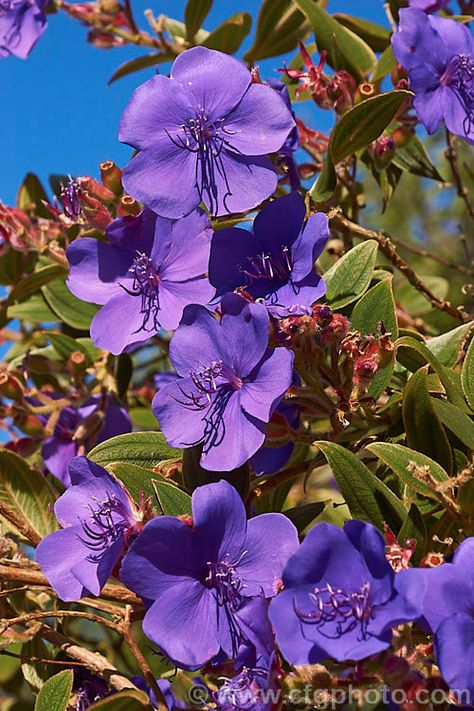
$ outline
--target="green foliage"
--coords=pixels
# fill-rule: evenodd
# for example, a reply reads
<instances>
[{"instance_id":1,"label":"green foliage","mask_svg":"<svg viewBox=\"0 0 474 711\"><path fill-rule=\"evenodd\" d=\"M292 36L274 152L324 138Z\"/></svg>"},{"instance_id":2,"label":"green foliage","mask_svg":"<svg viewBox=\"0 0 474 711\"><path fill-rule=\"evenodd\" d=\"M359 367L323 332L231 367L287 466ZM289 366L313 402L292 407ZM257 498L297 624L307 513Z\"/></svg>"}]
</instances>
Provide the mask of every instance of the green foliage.
<instances>
[{"instance_id":1,"label":"green foliage","mask_svg":"<svg viewBox=\"0 0 474 711\"><path fill-rule=\"evenodd\" d=\"M354 302L364 294L370 284L377 256L377 243L371 239L353 248L332 266L324 275L326 286L326 294L325 299L332 309L337 310Z\"/></svg>"},{"instance_id":2,"label":"green foliage","mask_svg":"<svg viewBox=\"0 0 474 711\"><path fill-rule=\"evenodd\" d=\"M113 437L97 445L88 455L91 459L102 466L106 466L113 463L124 462L144 467L154 468L164 461L179 459L182 454L182 450L172 448L167 445L164 435L159 432L134 432Z\"/></svg>"},{"instance_id":3,"label":"green foliage","mask_svg":"<svg viewBox=\"0 0 474 711\"><path fill-rule=\"evenodd\" d=\"M67 711L69 699L72 691L73 677L73 672L70 670L65 670L49 678L42 687L38 695L35 706L35 711Z\"/></svg>"}]
</instances>

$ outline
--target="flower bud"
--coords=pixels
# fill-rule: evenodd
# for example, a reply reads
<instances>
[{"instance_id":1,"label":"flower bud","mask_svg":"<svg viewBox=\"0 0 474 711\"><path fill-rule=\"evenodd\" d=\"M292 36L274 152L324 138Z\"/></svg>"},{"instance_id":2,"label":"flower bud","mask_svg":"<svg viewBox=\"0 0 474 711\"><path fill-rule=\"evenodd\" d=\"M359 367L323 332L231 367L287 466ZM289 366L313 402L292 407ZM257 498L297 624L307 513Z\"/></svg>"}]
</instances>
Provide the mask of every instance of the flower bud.
<instances>
[{"instance_id":1,"label":"flower bud","mask_svg":"<svg viewBox=\"0 0 474 711\"><path fill-rule=\"evenodd\" d=\"M396 129L392 134L393 139L397 148L402 147L408 144L411 140L415 133L415 129L411 126L403 125Z\"/></svg>"},{"instance_id":2,"label":"flower bud","mask_svg":"<svg viewBox=\"0 0 474 711\"><path fill-rule=\"evenodd\" d=\"M100 164L100 170L102 182L109 190L117 196L121 195L123 191L121 178L122 174L121 170L113 161L109 160Z\"/></svg>"},{"instance_id":3,"label":"flower bud","mask_svg":"<svg viewBox=\"0 0 474 711\"><path fill-rule=\"evenodd\" d=\"M377 168L380 170L387 168L395 155L396 145L392 136L382 136L375 141L371 146L374 162Z\"/></svg>"},{"instance_id":4,"label":"flower bud","mask_svg":"<svg viewBox=\"0 0 474 711\"><path fill-rule=\"evenodd\" d=\"M140 213L142 209L142 205L137 201L129 195L125 194L121 197L117 213L120 216L125 216L129 215L136 216Z\"/></svg>"}]
</instances>

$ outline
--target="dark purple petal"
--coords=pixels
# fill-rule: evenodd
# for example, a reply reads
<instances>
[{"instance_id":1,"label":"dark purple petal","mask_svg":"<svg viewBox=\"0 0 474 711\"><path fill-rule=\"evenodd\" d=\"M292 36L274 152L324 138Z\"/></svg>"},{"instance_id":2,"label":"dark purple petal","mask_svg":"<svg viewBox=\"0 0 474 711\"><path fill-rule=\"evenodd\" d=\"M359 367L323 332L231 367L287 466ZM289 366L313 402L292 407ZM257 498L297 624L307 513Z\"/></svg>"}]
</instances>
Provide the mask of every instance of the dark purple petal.
<instances>
[{"instance_id":1,"label":"dark purple petal","mask_svg":"<svg viewBox=\"0 0 474 711\"><path fill-rule=\"evenodd\" d=\"M197 106L202 107L212 120L217 120L226 116L238 103L252 82L250 73L243 63L228 55L220 52L202 47L195 47L178 56L172 65L171 77L178 82L193 94Z\"/></svg>"},{"instance_id":2,"label":"dark purple petal","mask_svg":"<svg viewBox=\"0 0 474 711\"><path fill-rule=\"evenodd\" d=\"M276 406L292 383L294 354L284 348L278 348L272 351L268 351L267 355L249 376L243 385L240 397L241 406L246 412L264 422L268 422Z\"/></svg>"},{"instance_id":3,"label":"dark purple petal","mask_svg":"<svg viewBox=\"0 0 474 711\"><path fill-rule=\"evenodd\" d=\"M245 273L251 266L251 261L263 252L263 247L258 239L249 231L238 228L230 228L216 231L212 238L209 267L209 280L217 290L217 295L219 296L240 286L245 286L250 280Z\"/></svg>"},{"instance_id":4,"label":"dark purple petal","mask_svg":"<svg viewBox=\"0 0 474 711\"><path fill-rule=\"evenodd\" d=\"M297 283L288 283L281 287L268 297L265 302L268 309L271 314L280 318L291 315L306 313L311 306L325 295L326 291L326 285L322 277L313 272Z\"/></svg>"},{"instance_id":5,"label":"dark purple petal","mask_svg":"<svg viewBox=\"0 0 474 711\"><path fill-rule=\"evenodd\" d=\"M68 288L80 299L98 304L104 304L116 294L122 291L118 282L129 276L128 271L131 265L133 258L130 253L120 250L93 238L82 238L74 241L67 249L67 256L70 267L69 276L67 282Z\"/></svg>"},{"instance_id":6,"label":"dark purple petal","mask_svg":"<svg viewBox=\"0 0 474 711\"><path fill-rule=\"evenodd\" d=\"M117 404L111 396L108 396L104 413L104 423L97 438L97 443L101 442L118 435L131 432L132 428L132 423L129 415L126 409Z\"/></svg>"},{"instance_id":7,"label":"dark purple petal","mask_svg":"<svg viewBox=\"0 0 474 711\"><path fill-rule=\"evenodd\" d=\"M173 145L166 132L173 136L196 110L195 98L185 88L173 80L161 75L156 75L136 89L122 116L119 127L119 140L138 149L143 149L151 146L165 139L171 146Z\"/></svg>"},{"instance_id":8,"label":"dark purple petal","mask_svg":"<svg viewBox=\"0 0 474 711\"><path fill-rule=\"evenodd\" d=\"M249 520L247 533L243 547L246 551L238 566L238 571L245 586L242 591L245 596L250 597L262 594L266 597L274 597L280 589L283 570L291 555L295 553L298 547L298 533L292 522L284 514L274 513L268 513L257 516Z\"/></svg>"},{"instance_id":9,"label":"dark purple petal","mask_svg":"<svg viewBox=\"0 0 474 711\"><path fill-rule=\"evenodd\" d=\"M297 239L302 228L306 210L303 199L298 193L294 192L273 201L264 207L254 220L253 230L265 249L272 253L280 250L282 246L291 246Z\"/></svg>"},{"instance_id":10,"label":"dark purple petal","mask_svg":"<svg viewBox=\"0 0 474 711\"><path fill-rule=\"evenodd\" d=\"M106 235L109 241L113 246L132 253L134 258L137 251L144 251L149 254L153 242L157 215L145 207L138 216L128 215L117 218L110 223L106 229Z\"/></svg>"},{"instance_id":11,"label":"dark purple petal","mask_svg":"<svg viewBox=\"0 0 474 711\"><path fill-rule=\"evenodd\" d=\"M315 664L324 661L328 655L313 641L303 635L301 621L295 613L295 604L303 606L306 601L308 595L313 589L309 585L306 589L302 588L295 590L283 590L271 601L269 609L269 617L275 631L277 645L287 661L295 665Z\"/></svg>"},{"instance_id":12,"label":"dark purple petal","mask_svg":"<svg viewBox=\"0 0 474 711\"><path fill-rule=\"evenodd\" d=\"M313 264L320 255L330 235L329 226L327 216L323 213L316 213L310 217L292 247L293 266L291 274L293 281L299 282L311 272L313 268Z\"/></svg>"},{"instance_id":13,"label":"dark purple petal","mask_svg":"<svg viewBox=\"0 0 474 711\"><path fill-rule=\"evenodd\" d=\"M247 91L238 105L229 113L225 123L225 131L229 148L245 155L263 155L278 151L295 125L294 120L284 101L279 94L269 87L262 84L252 84Z\"/></svg>"}]
</instances>

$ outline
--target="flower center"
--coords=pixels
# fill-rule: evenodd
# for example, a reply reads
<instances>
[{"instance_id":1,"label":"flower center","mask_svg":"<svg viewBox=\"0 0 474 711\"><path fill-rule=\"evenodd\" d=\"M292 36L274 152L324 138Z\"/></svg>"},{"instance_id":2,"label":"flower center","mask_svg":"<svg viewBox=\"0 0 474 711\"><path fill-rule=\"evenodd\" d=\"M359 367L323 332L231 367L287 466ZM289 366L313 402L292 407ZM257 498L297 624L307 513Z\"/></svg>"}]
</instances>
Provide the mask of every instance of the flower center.
<instances>
[{"instance_id":1,"label":"flower center","mask_svg":"<svg viewBox=\"0 0 474 711\"><path fill-rule=\"evenodd\" d=\"M143 322L140 328L136 332L142 329L149 332L158 331L160 327L158 316L160 306L159 297L159 285L160 279L159 274L155 268L151 258L144 253L137 252L137 255L128 271L133 277L132 289L128 289L121 285L124 290L131 295L141 297L141 312L143 316Z\"/></svg>"},{"instance_id":2,"label":"flower center","mask_svg":"<svg viewBox=\"0 0 474 711\"><path fill-rule=\"evenodd\" d=\"M243 667L240 673L233 678L221 677L224 682L215 695L215 699L218 709L233 709L236 711L252 711L261 700L262 690L266 687L267 674L266 670L262 668L251 668Z\"/></svg>"},{"instance_id":3,"label":"flower center","mask_svg":"<svg viewBox=\"0 0 474 711\"><path fill-rule=\"evenodd\" d=\"M218 602L234 610L239 607L241 600L241 596L242 582L235 568L245 554L245 551L236 563L232 563L227 560L216 562L207 562L207 572L204 583L207 587L216 591Z\"/></svg>"},{"instance_id":4,"label":"flower center","mask_svg":"<svg viewBox=\"0 0 474 711\"><path fill-rule=\"evenodd\" d=\"M100 501L91 497L92 502L89 506L90 514L87 521L82 521L83 537L79 538L85 546L91 550L88 560L98 563L106 551L113 543L127 532L132 526L130 519L130 512L124 503L112 495L108 495L107 499Z\"/></svg>"},{"instance_id":5,"label":"flower center","mask_svg":"<svg viewBox=\"0 0 474 711\"><path fill-rule=\"evenodd\" d=\"M66 185L61 185L61 190L60 195L63 206L64 213L68 218L73 220L78 218L81 213L80 188L78 181L70 178Z\"/></svg>"},{"instance_id":6,"label":"flower center","mask_svg":"<svg viewBox=\"0 0 474 711\"><path fill-rule=\"evenodd\" d=\"M225 128L225 117L213 120L203 108L199 108L195 116L190 118L180 126L179 132L173 135L168 132L168 137L177 147L196 154L197 159L195 184L201 199L206 198L210 211L214 214L218 209L217 194L217 180L223 180L226 192L223 198L223 205L231 194L230 187L226 175L221 153L224 148L231 150L235 153L240 153L231 143L231 138L235 133Z\"/></svg>"},{"instance_id":7,"label":"flower center","mask_svg":"<svg viewBox=\"0 0 474 711\"><path fill-rule=\"evenodd\" d=\"M474 57L464 54L460 54L454 56L450 61L444 74L441 78L441 84L445 86L449 86L456 94L465 111L466 115L463 123L463 127L466 135L470 134L474 121Z\"/></svg>"},{"instance_id":8,"label":"flower center","mask_svg":"<svg viewBox=\"0 0 474 711\"><path fill-rule=\"evenodd\" d=\"M315 608L305 613L295 605L295 612L302 622L317 625L321 633L330 638L337 638L360 627L360 639L366 639L368 635L368 625L373 616L374 607L371 602L370 583L365 583L358 592L347 592L339 588L334 588L329 584L322 588L316 587L309 595L310 601Z\"/></svg>"}]
</instances>

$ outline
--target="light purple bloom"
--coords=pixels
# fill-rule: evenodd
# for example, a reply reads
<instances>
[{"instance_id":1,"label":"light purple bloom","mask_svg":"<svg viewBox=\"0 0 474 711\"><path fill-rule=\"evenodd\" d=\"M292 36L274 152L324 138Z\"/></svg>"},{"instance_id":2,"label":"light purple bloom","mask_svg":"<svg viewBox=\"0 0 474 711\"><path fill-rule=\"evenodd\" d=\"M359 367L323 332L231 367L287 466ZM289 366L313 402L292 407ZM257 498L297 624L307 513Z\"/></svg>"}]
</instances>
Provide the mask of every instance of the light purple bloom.
<instances>
[{"instance_id":1,"label":"light purple bloom","mask_svg":"<svg viewBox=\"0 0 474 711\"><path fill-rule=\"evenodd\" d=\"M213 215L236 213L255 207L272 194L277 186L277 176L267 155L280 149L295 124L282 98L268 86L252 83L251 72L239 61L223 53L196 46L179 55L173 63L170 78L156 75L136 90L121 119L119 138L140 151L124 171L123 180L126 191L162 216L176 218L188 214L203 201Z\"/></svg>"},{"instance_id":2,"label":"light purple bloom","mask_svg":"<svg viewBox=\"0 0 474 711\"><path fill-rule=\"evenodd\" d=\"M462 137L470 143L474 143L474 42L470 29L459 22L434 15L428 15L416 8L409 8L400 10L400 22L399 29L392 37L393 52L398 62L407 70L411 88L415 93L414 106L418 116L429 134L436 132L443 121L450 132Z\"/></svg>"},{"instance_id":3,"label":"light purple bloom","mask_svg":"<svg viewBox=\"0 0 474 711\"><path fill-rule=\"evenodd\" d=\"M426 582L426 594L423 600L422 611L424 620L429 628L435 635L435 647L437 660L442 676L451 689L465 690L474 695L474 589L473 585L474 557L474 538L468 538L458 547L451 563L446 563L434 568L418 570L418 574L423 576Z\"/></svg>"},{"instance_id":4,"label":"light purple bloom","mask_svg":"<svg viewBox=\"0 0 474 711\"><path fill-rule=\"evenodd\" d=\"M420 9L426 13L431 13L436 12L445 8L449 4L450 0L409 0L409 7L414 8Z\"/></svg>"},{"instance_id":5,"label":"light purple bloom","mask_svg":"<svg viewBox=\"0 0 474 711\"><path fill-rule=\"evenodd\" d=\"M204 443L201 464L207 470L226 471L236 469L247 461L263 443L265 436L265 426L292 380L293 354L284 348L268 349L269 319L265 308L259 304L250 304L240 297L231 294L229 299L223 301L223 308L232 311L224 313L220 321L204 308L199 306L188 306L170 344L170 359L180 378L159 390L152 403L152 409L170 446L185 448Z\"/></svg>"},{"instance_id":6,"label":"light purple bloom","mask_svg":"<svg viewBox=\"0 0 474 711\"><path fill-rule=\"evenodd\" d=\"M36 559L49 582L60 598L65 601L72 601L91 594L99 595L126 547L127 541L141 526L141 515L122 485L103 468L84 457L76 457L70 462L69 469L72 484L56 502L54 507L55 515L62 528L46 536L40 543L36 551Z\"/></svg>"},{"instance_id":7,"label":"light purple bloom","mask_svg":"<svg viewBox=\"0 0 474 711\"><path fill-rule=\"evenodd\" d=\"M14 55L25 60L46 28L47 22L44 7L46 0L0 0L0 58Z\"/></svg>"},{"instance_id":8,"label":"light purple bloom","mask_svg":"<svg viewBox=\"0 0 474 711\"><path fill-rule=\"evenodd\" d=\"M109 244L92 238L82 238L75 241L66 249L71 271L67 285L78 298L104 306L93 319L91 326L91 337L95 345L118 355L129 345L147 340L162 328L172 330L177 327L185 306L190 303L207 304L215 293L205 275L208 269L210 242L212 232L208 217L201 211L196 211L181 220L173 221L158 216L145 209L140 216L120 218L111 223L107 229Z\"/></svg>"},{"instance_id":9,"label":"light purple bloom","mask_svg":"<svg viewBox=\"0 0 474 711\"><path fill-rule=\"evenodd\" d=\"M233 657L249 636L245 603L256 596L271 597L276 594L284 565L298 545L296 529L284 515L271 513L260 515L247 522L245 507L237 491L227 482L221 481L195 489L192 499L193 523L168 516L156 518L147 524L124 558L120 573L121 580L142 598L149 608L143 621L143 631L175 663L186 668L197 668L221 655Z\"/></svg>"},{"instance_id":10,"label":"light purple bloom","mask_svg":"<svg viewBox=\"0 0 474 711\"><path fill-rule=\"evenodd\" d=\"M132 423L126 409L122 407L109 395L103 396L99 394L93 396L78 409L67 407L62 410L60 416L51 436L47 437L44 441L41 453L45 464L49 471L68 487L70 483L69 466L70 460L78 454L80 446L84 447L86 452L90 451L95 445L114 436L130 432L132 428ZM77 435L79 426L87 434L85 438L79 440Z\"/></svg>"},{"instance_id":11,"label":"light purple bloom","mask_svg":"<svg viewBox=\"0 0 474 711\"><path fill-rule=\"evenodd\" d=\"M324 213L316 213L305 222L305 205L300 195L296 191L278 199L265 206L254 220L253 233L240 228L226 228L215 233L212 240L209 270L209 279L216 288L218 296L241 287L254 299L263 299L272 314L279 317L294 313L304 313L311 305L325 294L325 282L313 269L315 261L323 249L329 236L328 219Z\"/></svg>"},{"instance_id":12,"label":"light purple bloom","mask_svg":"<svg viewBox=\"0 0 474 711\"><path fill-rule=\"evenodd\" d=\"M425 590L424 582L414 569L395 574L385 556L385 542L379 531L369 524L358 520L350 520L342 530L331 524L319 523L311 529L299 549L289 561L283 575L284 590L271 602L269 614L276 633L277 643L286 659L294 665L319 663L331 657L339 661L360 660L387 649L390 645L393 627L407 621L413 621L419 617L421 600Z\"/></svg>"}]
</instances>

